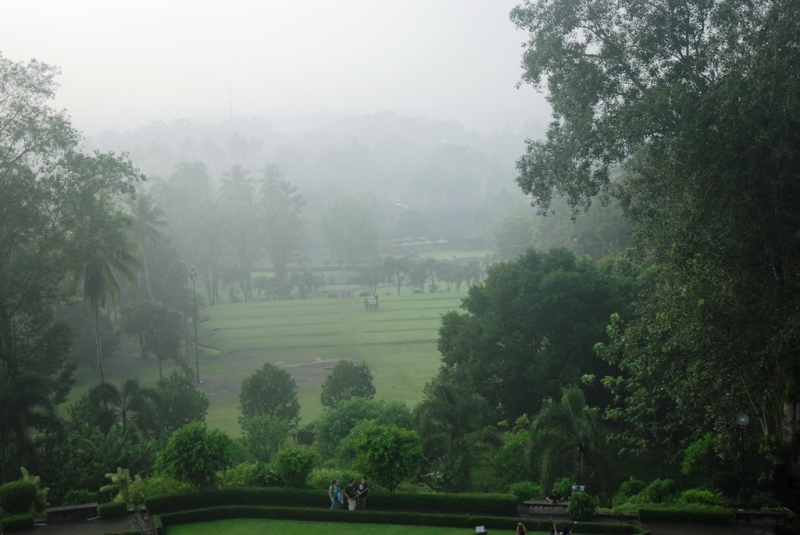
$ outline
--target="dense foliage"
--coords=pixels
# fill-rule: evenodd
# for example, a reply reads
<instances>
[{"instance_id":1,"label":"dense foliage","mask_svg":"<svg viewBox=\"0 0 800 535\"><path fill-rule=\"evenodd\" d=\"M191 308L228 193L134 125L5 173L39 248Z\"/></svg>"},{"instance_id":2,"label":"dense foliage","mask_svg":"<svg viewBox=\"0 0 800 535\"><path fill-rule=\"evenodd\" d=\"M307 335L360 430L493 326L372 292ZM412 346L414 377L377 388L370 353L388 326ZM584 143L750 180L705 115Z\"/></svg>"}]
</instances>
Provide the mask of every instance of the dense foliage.
<instances>
[{"instance_id":1,"label":"dense foliage","mask_svg":"<svg viewBox=\"0 0 800 535\"><path fill-rule=\"evenodd\" d=\"M759 429L767 439L782 434L784 401L798 401L796 360L800 265L797 261L799 212L800 111L797 34L800 27L800 4L795 0L693 0L679 4L663 1L633 4L616 0L594 0L585 3L545 0L522 4L511 13L514 23L531 34L523 56L524 81L546 91L555 115L545 140L529 141L527 153L518 161L519 185L544 210L556 194L566 195L573 207L585 206L595 195L617 199L636 226L634 233L640 253L656 260L653 279L633 319L614 324L614 341L605 359L621 368L624 379L611 385L620 408L613 418L634 424L625 437L633 446L675 452L670 435L676 430L679 443L713 429L718 434L731 433L733 416L743 411L756 415ZM644 399L657 379L659 390L651 402ZM626 171L617 181L612 178L612 170L620 166Z\"/></svg>"}]
</instances>

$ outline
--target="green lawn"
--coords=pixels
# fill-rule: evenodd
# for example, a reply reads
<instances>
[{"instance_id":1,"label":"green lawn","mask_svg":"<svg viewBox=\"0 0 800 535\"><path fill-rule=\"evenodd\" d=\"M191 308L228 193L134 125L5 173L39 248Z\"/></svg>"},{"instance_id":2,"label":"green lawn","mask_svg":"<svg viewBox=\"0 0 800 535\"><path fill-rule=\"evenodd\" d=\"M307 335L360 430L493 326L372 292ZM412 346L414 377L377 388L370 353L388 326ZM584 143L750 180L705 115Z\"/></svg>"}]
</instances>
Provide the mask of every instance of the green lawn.
<instances>
[{"instance_id":1,"label":"green lawn","mask_svg":"<svg viewBox=\"0 0 800 535\"><path fill-rule=\"evenodd\" d=\"M173 526L168 529L168 535L216 535L220 533L227 535L271 535L275 534L286 535L298 535L338 533L345 533L353 535L474 535L474 529L374 524L352 524L333 522L313 522L255 519L239 519L231 520L208 522L200 524L189 524ZM513 533L516 526L511 526L504 532ZM529 535L537 535L544 532L537 532L529 531ZM491 530L492 534L497 531Z\"/></svg>"},{"instance_id":2,"label":"green lawn","mask_svg":"<svg viewBox=\"0 0 800 535\"><path fill-rule=\"evenodd\" d=\"M211 400L207 420L210 427L217 427L238 436L238 394L242 380L265 362L271 362L289 371L297 381L302 422L310 422L322 412L319 397L321 384L338 359L365 360L371 368L378 398L404 401L413 406L421 399L424 384L437 372L440 356L436 348L441 315L460 306L461 299L466 296L466 287L460 292L412 295L406 288L399 297L391 287L379 289L379 311L364 311L362 298L329 298L301 300L220 304L202 309L200 316L209 319L199 324L201 388ZM158 377L156 363L129 356L106 360L106 374L109 381L118 382L133 376L144 384L154 384ZM97 383L90 369L82 369L79 374L73 399L84 389ZM127 349L136 352L135 345L127 343ZM191 350L192 366L195 354ZM172 367L165 367L166 374Z\"/></svg>"}]
</instances>

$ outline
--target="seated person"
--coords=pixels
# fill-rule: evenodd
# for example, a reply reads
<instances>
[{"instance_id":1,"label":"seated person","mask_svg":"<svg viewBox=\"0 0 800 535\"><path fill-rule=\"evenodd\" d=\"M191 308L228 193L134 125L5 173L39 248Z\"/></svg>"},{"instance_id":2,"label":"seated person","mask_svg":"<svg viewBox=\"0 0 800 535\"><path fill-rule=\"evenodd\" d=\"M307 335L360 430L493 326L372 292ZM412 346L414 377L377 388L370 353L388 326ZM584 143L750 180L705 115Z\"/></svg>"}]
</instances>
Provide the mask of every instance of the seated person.
<instances>
[{"instance_id":1,"label":"seated person","mask_svg":"<svg viewBox=\"0 0 800 535\"><path fill-rule=\"evenodd\" d=\"M518 523L516 529L516 535L527 535L527 531L523 523Z\"/></svg>"},{"instance_id":2,"label":"seated person","mask_svg":"<svg viewBox=\"0 0 800 535\"><path fill-rule=\"evenodd\" d=\"M553 489L551 493L547 496L546 495L546 500L550 503L558 503L564 499L556 489Z\"/></svg>"}]
</instances>

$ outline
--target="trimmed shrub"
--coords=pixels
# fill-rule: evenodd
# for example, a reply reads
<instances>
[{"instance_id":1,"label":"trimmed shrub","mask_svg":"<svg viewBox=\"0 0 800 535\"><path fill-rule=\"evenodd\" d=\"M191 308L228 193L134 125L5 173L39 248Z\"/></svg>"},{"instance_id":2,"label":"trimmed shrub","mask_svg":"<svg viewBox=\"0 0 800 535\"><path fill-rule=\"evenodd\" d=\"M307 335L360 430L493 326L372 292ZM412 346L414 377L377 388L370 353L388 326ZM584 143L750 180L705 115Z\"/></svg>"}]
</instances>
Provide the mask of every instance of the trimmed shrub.
<instances>
[{"instance_id":1,"label":"trimmed shrub","mask_svg":"<svg viewBox=\"0 0 800 535\"><path fill-rule=\"evenodd\" d=\"M731 509L715 507L699 506L690 507L685 506L683 507L655 507L641 508L639 511L639 520L642 522L676 522L717 525L731 525L733 522L733 512Z\"/></svg>"},{"instance_id":2,"label":"trimmed shrub","mask_svg":"<svg viewBox=\"0 0 800 535\"><path fill-rule=\"evenodd\" d=\"M22 515L30 512L37 497L37 490L35 485L29 482L20 480L8 483L0 486L0 507L7 513L13 515Z\"/></svg>"},{"instance_id":3,"label":"trimmed shrub","mask_svg":"<svg viewBox=\"0 0 800 535\"><path fill-rule=\"evenodd\" d=\"M386 524L465 528L473 528L478 525L482 525L491 530L507 530L519 521L519 517L474 516L392 512L364 511L354 514L346 510L308 509L277 507L247 507L225 506L166 514L159 517L165 529L177 524L195 523L238 518L266 518L284 520L294 520L373 524ZM629 524L582 523L575 528L586 534L631 535L644 533L641 529ZM543 520L525 520L525 525L531 531L547 531L552 525L552 521Z\"/></svg>"},{"instance_id":4,"label":"trimmed shrub","mask_svg":"<svg viewBox=\"0 0 800 535\"><path fill-rule=\"evenodd\" d=\"M510 491L517 499L520 504L527 500L531 500L540 498L542 494L539 485L530 481L521 481L510 485Z\"/></svg>"},{"instance_id":5,"label":"trimmed shrub","mask_svg":"<svg viewBox=\"0 0 800 535\"><path fill-rule=\"evenodd\" d=\"M127 504L123 502L113 502L99 505L97 509L99 515L101 519L115 519L124 518L127 514Z\"/></svg>"},{"instance_id":6,"label":"trimmed shrub","mask_svg":"<svg viewBox=\"0 0 800 535\"><path fill-rule=\"evenodd\" d=\"M587 521L594 517L597 507L596 499L584 492L578 492L571 495L568 506L568 514L573 520L580 521Z\"/></svg>"},{"instance_id":7,"label":"trimmed shrub","mask_svg":"<svg viewBox=\"0 0 800 535\"><path fill-rule=\"evenodd\" d=\"M151 514L163 514L171 512L207 508L217 506L255 505L260 506L285 506L328 509L330 504L326 493L321 490L315 490L280 488L238 488L236 489L222 489L200 493L185 493L154 496L145 500L145 506ZM517 515L517 500L510 494L413 494L370 491L368 501L370 509L385 509L391 511L452 512L471 515L478 514L512 516Z\"/></svg>"},{"instance_id":8,"label":"trimmed shrub","mask_svg":"<svg viewBox=\"0 0 800 535\"><path fill-rule=\"evenodd\" d=\"M713 506L722 506L723 504L721 499L709 490L701 489L690 489L680 493L679 502L690 504Z\"/></svg>"},{"instance_id":9,"label":"trimmed shrub","mask_svg":"<svg viewBox=\"0 0 800 535\"><path fill-rule=\"evenodd\" d=\"M0 520L0 524L4 533L27 530L34 528L34 520L33 515L27 514L21 514L19 515L13 515L7 516Z\"/></svg>"}]
</instances>

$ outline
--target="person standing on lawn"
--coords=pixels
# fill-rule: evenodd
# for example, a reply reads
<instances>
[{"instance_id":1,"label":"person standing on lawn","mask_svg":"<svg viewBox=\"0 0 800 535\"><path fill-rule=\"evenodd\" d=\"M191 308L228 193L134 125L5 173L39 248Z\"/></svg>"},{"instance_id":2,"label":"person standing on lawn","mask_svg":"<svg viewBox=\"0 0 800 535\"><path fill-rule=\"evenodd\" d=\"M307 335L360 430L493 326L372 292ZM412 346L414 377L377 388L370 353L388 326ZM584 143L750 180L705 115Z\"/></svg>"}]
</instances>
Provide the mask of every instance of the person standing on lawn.
<instances>
[{"instance_id":1,"label":"person standing on lawn","mask_svg":"<svg viewBox=\"0 0 800 535\"><path fill-rule=\"evenodd\" d=\"M331 503L330 509L338 509L342 506L343 500L342 493L338 484L338 480L334 479L329 487L328 492Z\"/></svg>"},{"instance_id":2,"label":"person standing on lawn","mask_svg":"<svg viewBox=\"0 0 800 535\"><path fill-rule=\"evenodd\" d=\"M344 492L348 505L348 509L352 511L356 509L357 501L357 491L354 478L350 478Z\"/></svg>"},{"instance_id":3,"label":"person standing on lawn","mask_svg":"<svg viewBox=\"0 0 800 535\"><path fill-rule=\"evenodd\" d=\"M366 499L369 491L369 487L366 476L362 476L360 484L358 485L356 498L357 504L357 509L362 510L366 510Z\"/></svg>"}]
</instances>

